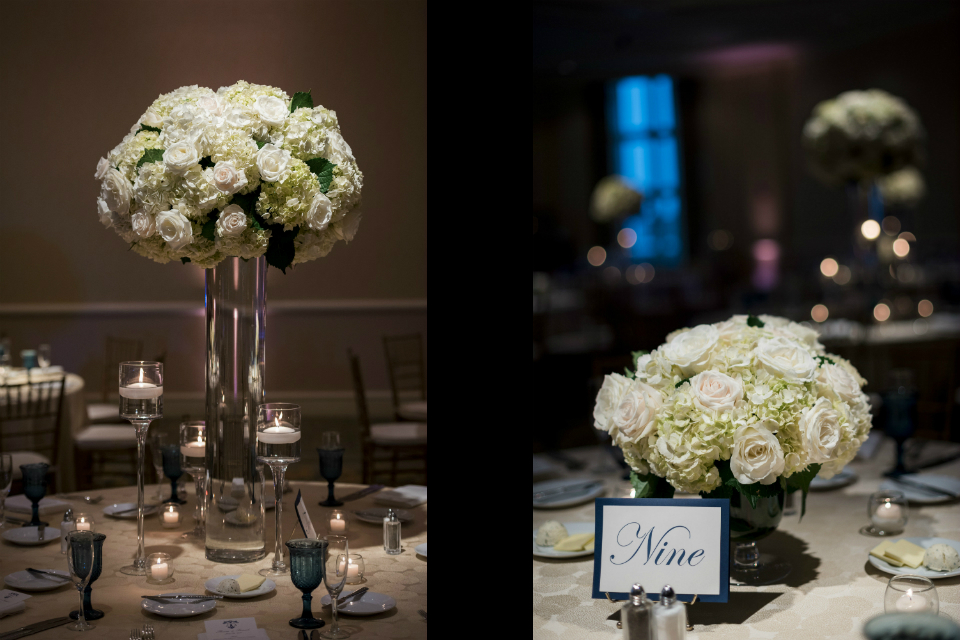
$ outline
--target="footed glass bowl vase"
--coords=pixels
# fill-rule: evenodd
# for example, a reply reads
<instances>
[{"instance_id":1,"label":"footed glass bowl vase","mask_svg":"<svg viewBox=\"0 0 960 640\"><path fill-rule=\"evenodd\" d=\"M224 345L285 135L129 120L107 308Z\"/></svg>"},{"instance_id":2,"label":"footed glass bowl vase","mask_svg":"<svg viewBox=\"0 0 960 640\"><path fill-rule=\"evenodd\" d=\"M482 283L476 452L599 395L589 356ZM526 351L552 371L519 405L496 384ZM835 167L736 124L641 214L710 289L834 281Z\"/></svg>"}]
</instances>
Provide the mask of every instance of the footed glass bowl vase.
<instances>
[{"instance_id":1,"label":"footed glass bowl vase","mask_svg":"<svg viewBox=\"0 0 960 640\"><path fill-rule=\"evenodd\" d=\"M791 567L788 563L774 560L761 561L760 553L756 543L771 534L780 523L783 513L785 495L782 491L774 497L759 497L755 508L746 497L735 491L730 499L730 536L734 549L730 573L731 579L737 583L755 585L771 584L780 581L790 573Z\"/></svg>"}]
</instances>

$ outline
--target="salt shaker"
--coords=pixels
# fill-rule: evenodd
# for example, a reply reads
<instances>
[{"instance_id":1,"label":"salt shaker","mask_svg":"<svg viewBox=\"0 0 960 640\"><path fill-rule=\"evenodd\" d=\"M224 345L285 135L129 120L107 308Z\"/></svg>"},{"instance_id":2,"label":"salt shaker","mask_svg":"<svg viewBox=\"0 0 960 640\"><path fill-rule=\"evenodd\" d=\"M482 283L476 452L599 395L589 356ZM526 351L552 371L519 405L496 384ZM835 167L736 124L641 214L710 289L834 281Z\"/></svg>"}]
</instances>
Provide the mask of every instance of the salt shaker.
<instances>
[{"instance_id":1,"label":"salt shaker","mask_svg":"<svg viewBox=\"0 0 960 640\"><path fill-rule=\"evenodd\" d=\"M653 607L653 619L655 630L655 636L657 640L684 640L686 631L686 612L684 604L677 599L674 590L669 584L662 588L659 604Z\"/></svg>"},{"instance_id":2,"label":"salt shaker","mask_svg":"<svg viewBox=\"0 0 960 640\"><path fill-rule=\"evenodd\" d=\"M384 532L384 550L389 555L397 555L401 553L401 524L396 514L391 508L384 520L383 528Z\"/></svg>"},{"instance_id":3,"label":"salt shaker","mask_svg":"<svg viewBox=\"0 0 960 640\"><path fill-rule=\"evenodd\" d=\"M75 521L72 508L68 508L64 514L62 523L60 525L61 549L61 554L66 554L67 550L67 541L66 537L69 532L75 530Z\"/></svg>"},{"instance_id":4,"label":"salt shaker","mask_svg":"<svg viewBox=\"0 0 960 640\"><path fill-rule=\"evenodd\" d=\"M653 637L652 628L652 602L646 598L645 592L641 585L635 583L630 590L630 598L621 610L621 625L623 629L623 640L649 640Z\"/></svg>"}]
</instances>

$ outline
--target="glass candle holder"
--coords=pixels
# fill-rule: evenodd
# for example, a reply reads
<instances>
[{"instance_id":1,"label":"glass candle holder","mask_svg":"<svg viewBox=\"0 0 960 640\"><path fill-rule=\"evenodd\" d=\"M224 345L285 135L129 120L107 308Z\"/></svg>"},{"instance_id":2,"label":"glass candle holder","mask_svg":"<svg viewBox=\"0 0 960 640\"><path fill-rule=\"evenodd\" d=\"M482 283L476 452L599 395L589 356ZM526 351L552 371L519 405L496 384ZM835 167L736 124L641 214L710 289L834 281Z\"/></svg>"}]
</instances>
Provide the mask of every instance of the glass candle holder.
<instances>
[{"instance_id":1,"label":"glass candle holder","mask_svg":"<svg viewBox=\"0 0 960 640\"><path fill-rule=\"evenodd\" d=\"M285 472L288 465L299 461L301 453L301 413L299 405L287 403L269 403L258 406L257 428L256 461L270 467L274 480L276 505L275 510L276 544L274 560L270 568L261 569L258 574L269 577L289 575L290 569L283 561L283 551L281 531L282 499ZM261 472L261 496L263 491L263 476Z\"/></svg>"},{"instance_id":2,"label":"glass candle holder","mask_svg":"<svg viewBox=\"0 0 960 640\"><path fill-rule=\"evenodd\" d=\"M363 557L359 554L349 554L346 558L341 554L338 558L337 564L339 576L346 572L346 584L357 584L363 582L364 568Z\"/></svg>"},{"instance_id":3,"label":"glass candle holder","mask_svg":"<svg viewBox=\"0 0 960 640\"><path fill-rule=\"evenodd\" d=\"M182 519L182 515L180 506L174 503L165 503L159 512L159 516L162 527L172 529L180 526Z\"/></svg>"},{"instance_id":4,"label":"glass candle holder","mask_svg":"<svg viewBox=\"0 0 960 640\"><path fill-rule=\"evenodd\" d=\"M936 615L939 611L939 598L933 583L930 579L920 576L908 574L894 576L889 580L884 597L884 613L928 613Z\"/></svg>"},{"instance_id":5,"label":"glass candle holder","mask_svg":"<svg viewBox=\"0 0 960 640\"><path fill-rule=\"evenodd\" d=\"M867 516L871 519L871 524L860 529L861 534L876 536L887 536L896 535L902 532L908 520L908 510L907 501L903 493L898 491L880 491L871 495L868 502Z\"/></svg>"},{"instance_id":6,"label":"glass candle holder","mask_svg":"<svg viewBox=\"0 0 960 640\"><path fill-rule=\"evenodd\" d=\"M155 553L148 556L146 564L146 570L147 582L151 584L168 584L173 582L174 569L171 558L168 554L162 553Z\"/></svg>"},{"instance_id":7,"label":"glass candle holder","mask_svg":"<svg viewBox=\"0 0 960 640\"><path fill-rule=\"evenodd\" d=\"M77 513L74 518L74 530L79 531L86 531L95 532L95 522L92 517L84 513Z\"/></svg>"},{"instance_id":8,"label":"glass candle holder","mask_svg":"<svg viewBox=\"0 0 960 640\"><path fill-rule=\"evenodd\" d=\"M205 420L183 422L180 426L180 442L181 464L182 469L193 476L195 483L196 506L194 516L197 522L195 529L191 532L184 533L181 537L185 539L204 540L205 536L204 524L205 520L206 434Z\"/></svg>"},{"instance_id":9,"label":"glass candle holder","mask_svg":"<svg viewBox=\"0 0 960 640\"><path fill-rule=\"evenodd\" d=\"M344 535L349 531L349 525L345 512L338 510L333 510L330 514L328 524L328 531L333 534Z\"/></svg>"}]
</instances>

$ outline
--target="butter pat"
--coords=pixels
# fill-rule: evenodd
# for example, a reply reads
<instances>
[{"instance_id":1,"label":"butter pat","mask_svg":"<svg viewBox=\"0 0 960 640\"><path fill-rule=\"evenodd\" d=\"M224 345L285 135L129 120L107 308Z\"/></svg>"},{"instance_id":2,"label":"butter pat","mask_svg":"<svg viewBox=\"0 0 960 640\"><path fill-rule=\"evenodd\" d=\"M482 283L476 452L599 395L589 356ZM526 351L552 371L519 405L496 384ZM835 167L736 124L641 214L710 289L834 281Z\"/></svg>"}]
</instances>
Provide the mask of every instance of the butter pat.
<instances>
[{"instance_id":1,"label":"butter pat","mask_svg":"<svg viewBox=\"0 0 960 640\"><path fill-rule=\"evenodd\" d=\"M254 590L260 587L265 582L265 577L257 575L245 574L240 576L236 579L241 592L246 592Z\"/></svg>"},{"instance_id":2,"label":"butter pat","mask_svg":"<svg viewBox=\"0 0 960 640\"><path fill-rule=\"evenodd\" d=\"M594 542L594 534L590 533L584 533L582 534L575 534L566 538L565 538L553 546L555 551L579 551L583 550L586 544Z\"/></svg>"},{"instance_id":3,"label":"butter pat","mask_svg":"<svg viewBox=\"0 0 960 640\"><path fill-rule=\"evenodd\" d=\"M905 565L911 568L917 568L922 564L925 553L925 549L906 540L899 540L885 551L885 555L901 562Z\"/></svg>"},{"instance_id":4,"label":"butter pat","mask_svg":"<svg viewBox=\"0 0 960 640\"><path fill-rule=\"evenodd\" d=\"M893 542L889 540L885 540L870 551L870 554L895 566L899 567L903 566L903 563L886 555L886 551L893 546Z\"/></svg>"}]
</instances>

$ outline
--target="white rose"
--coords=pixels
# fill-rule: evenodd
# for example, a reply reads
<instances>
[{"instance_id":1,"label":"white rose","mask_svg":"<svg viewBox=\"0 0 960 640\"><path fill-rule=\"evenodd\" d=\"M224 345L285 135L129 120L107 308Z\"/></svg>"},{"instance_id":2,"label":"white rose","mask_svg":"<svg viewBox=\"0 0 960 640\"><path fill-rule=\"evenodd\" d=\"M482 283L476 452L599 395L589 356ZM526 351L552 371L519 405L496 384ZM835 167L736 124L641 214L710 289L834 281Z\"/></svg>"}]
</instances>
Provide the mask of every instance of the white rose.
<instances>
[{"instance_id":1,"label":"white rose","mask_svg":"<svg viewBox=\"0 0 960 640\"><path fill-rule=\"evenodd\" d=\"M240 235L247 227L248 220L246 214L240 206L235 204L231 204L224 208L216 223L217 234L222 237L231 237Z\"/></svg>"},{"instance_id":2,"label":"white rose","mask_svg":"<svg viewBox=\"0 0 960 640\"><path fill-rule=\"evenodd\" d=\"M860 388L858 383L848 371L839 365L823 364L820 368L817 379L823 385L831 389L840 397L845 400L851 401L860 397Z\"/></svg>"},{"instance_id":3,"label":"white rose","mask_svg":"<svg viewBox=\"0 0 960 640\"><path fill-rule=\"evenodd\" d=\"M219 191L229 195L235 193L247 185L247 180L244 172L237 169L231 161L220 161L213 167L212 172L213 183Z\"/></svg>"},{"instance_id":4,"label":"white rose","mask_svg":"<svg viewBox=\"0 0 960 640\"><path fill-rule=\"evenodd\" d=\"M799 426L804 446L808 454L808 461L812 463L822 463L830 460L840 440L841 434L841 428L839 424L839 415L828 398L820 397L813 406L804 410L799 422Z\"/></svg>"},{"instance_id":5,"label":"white rose","mask_svg":"<svg viewBox=\"0 0 960 640\"><path fill-rule=\"evenodd\" d=\"M338 130L334 130L329 133L327 140L329 160L337 164L341 164L345 161L355 161L351 148L341 135Z\"/></svg>"},{"instance_id":6,"label":"white rose","mask_svg":"<svg viewBox=\"0 0 960 640\"><path fill-rule=\"evenodd\" d=\"M111 168L110 163L106 159L101 157L98 163L97 168L95 174L95 179L102 180L106 177L107 171Z\"/></svg>"},{"instance_id":7,"label":"white rose","mask_svg":"<svg viewBox=\"0 0 960 640\"><path fill-rule=\"evenodd\" d=\"M272 96L261 96L256 99L255 108L264 123L273 126L277 126L282 124L288 115L288 110L284 101L279 98Z\"/></svg>"},{"instance_id":8,"label":"white rose","mask_svg":"<svg viewBox=\"0 0 960 640\"><path fill-rule=\"evenodd\" d=\"M358 229L362 214L360 209L354 209L345 215L341 222L340 227L339 236L343 239L348 242L352 241Z\"/></svg>"},{"instance_id":9,"label":"white rose","mask_svg":"<svg viewBox=\"0 0 960 640\"><path fill-rule=\"evenodd\" d=\"M740 315L736 315L725 321L713 325L718 331L721 339L732 340L746 327L747 316Z\"/></svg>"},{"instance_id":10,"label":"white rose","mask_svg":"<svg viewBox=\"0 0 960 640\"><path fill-rule=\"evenodd\" d=\"M132 228L137 237L142 239L152 236L156 231L156 222L154 216L143 211L139 211L134 213L131 219Z\"/></svg>"},{"instance_id":11,"label":"white rose","mask_svg":"<svg viewBox=\"0 0 960 640\"><path fill-rule=\"evenodd\" d=\"M318 192L305 215L306 226L315 231L323 231L329 224L332 218L333 212L332 204L328 197L321 192Z\"/></svg>"},{"instance_id":12,"label":"white rose","mask_svg":"<svg viewBox=\"0 0 960 640\"><path fill-rule=\"evenodd\" d=\"M738 380L719 372L713 371L705 371L693 377L690 381L694 396L694 405L702 411L724 412L732 410L743 397L743 386Z\"/></svg>"},{"instance_id":13,"label":"white rose","mask_svg":"<svg viewBox=\"0 0 960 640\"><path fill-rule=\"evenodd\" d=\"M245 128L250 126L253 122L253 120L247 111L239 107L232 107L224 111L224 119L229 126L237 128Z\"/></svg>"},{"instance_id":14,"label":"white rose","mask_svg":"<svg viewBox=\"0 0 960 640\"><path fill-rule=\"evenodd\" d=\"M105 227L110 228L112 225L112 219L111 212L108 205L102 198L98 198L97 202L98 208L98 216L100 221Z\"/></svg>"},{"instance_id":15,"label":"white rose","mask_svg":"<svg viewBox=\"0 0 960 640\"><path fill-rule=\"evenodd\" d=\"M619 406L623 393L631 383L630 379L615 373L605 376L602 386L597 396L593 415L595 428L609 432L615 425L612 418Z\"/></svg>"},{"instance_id":16,"label":"white rose","mask_svg":"<svg viewBox=\"0 0 960 640\"><path fill-rule=\"evenodd\" d=\"M197 102L200 107L209 113L216 116L221 116L223 113L223 105L218 96L214 94L206 95L199 98Z\"/></svg>"},{"instance_id":17,"label":"white rose","mask_svg":"<svg viewBox=\"0 0 960 640\"><path fill-rule=\"evenodd\" d=\"M613 422L618 428L620 433L627 441L636 442L649 436L656 427L656 421L657 411L662 407L662 397L659 391L641 381L634 381L623 391L620 402L613 415Z\"/></svg>"},{"instance_id":18,"label":"white rose","mask_svg":"<svg viewBox=\"0 0 960 640\"><path fill-rule=\"evenodd\" d=\"M762 422L743 425L737 428L734 434L734 443L730 463L730 469L736 479L742 484L752 484L758 482L764 485L772 484L783 471L785 466L783 452L775 433L779 426L775 421L767 419Z\"/></svg>"},{"instance_id":19,"label":"white rose","mask_svg":"<svg viewBox=\"0 0 960 640\"><path fill-rule=\"evenodd\" d=\"M768 371L787 380L794 381L812 381L815 375L817 364L811 355L796 342L781 336L760 339L755 350L756 356Z\"/></svg>"},{"instance_id":20,"label":"white rose","mask_svg":"<svg viewBox=\"0 0 960 640\"><path fill-rule=\"evenodd\" d=\"M277 182L284 176L291 157L289 152L278 148L272 144L265 144L260 150L256 157L256 163L261 176L262 180L266 182Z\"/></svg>"},{"instance_id":21,"label":"white rose","mask_svg":"<svg viewBox=\"0 0 960 640\"><path fill-rule=\"evenodd\" d=\"M190 168L198 163L200 159L199 153L195 146L190 142L186 141L182 141L172 145L164 151L163 156L164 163L168 170L175 174L182 175Z\"/></svg>"},{"instance_id":22,"label":"white rose","mask_svg":"<svg viewBox=\"0 0 960 640\"><path fill-rule=\"evenodd\" d=\"M110 211L123 215L125 215L129 212L130 202L133 196L131 184L122 173L115 169L109 168L106 172L104 179L101 186L101 192L100 197L106 204Z\"/></svg>"},{"instance_id":23,"label":"white rose","mask_svg":"<svg viewBox=\"0 0 960 640\"><path fill-rule=\"evenodd\" d=\"M673 336L675 337L660 348L662 356L668 363L679 366L685 375L701 372L706 369L713 349L719 339L719 333L716 328L710 325L700 325L688 331Z\"/></svg>"},{"instance_id":24,"label":"white rose","mask_svg":"<svg viewBox=\"0 0 960 640\"><path fill-rule=\"evenodd\" d=\"M158 128L162 125L162 120L156 112L149 108L145 113L140 119L140 123L147 126Z\"/></svg>"},{"instance_id":25,"label":"white rose","mask_svg":"<svg viewBox=\"0 0 960 640\"><path fill-rule=\"evenodd\" d=\"M156 228L158 233L167 243L170 248L174 250L178 250L183 247L192 242L192 226L189 220L178 211L180 210L173 209L159 213L156 217Z\"/></svg>"}]
</instances>

